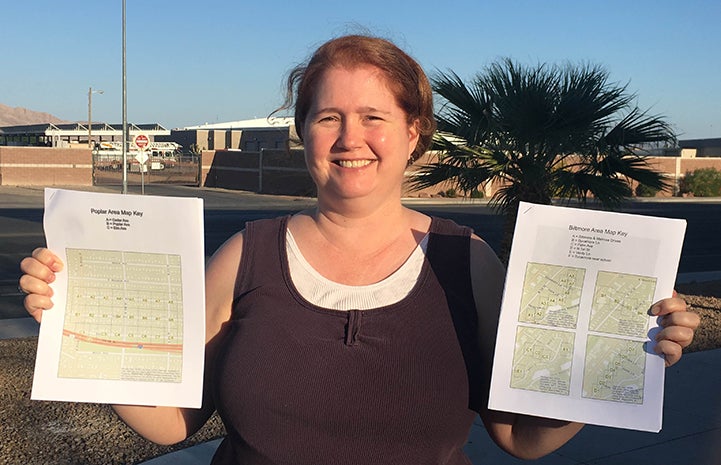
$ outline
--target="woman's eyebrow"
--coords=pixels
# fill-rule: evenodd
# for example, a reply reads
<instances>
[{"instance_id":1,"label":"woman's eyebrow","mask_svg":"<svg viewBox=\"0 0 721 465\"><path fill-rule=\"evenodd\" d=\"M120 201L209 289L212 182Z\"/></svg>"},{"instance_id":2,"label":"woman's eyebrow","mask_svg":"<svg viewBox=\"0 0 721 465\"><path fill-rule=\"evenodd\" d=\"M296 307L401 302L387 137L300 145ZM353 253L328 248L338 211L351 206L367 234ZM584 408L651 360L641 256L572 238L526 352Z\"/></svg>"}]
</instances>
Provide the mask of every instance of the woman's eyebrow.
<instances>
[{"instance_id":1,"label":"woman's eyebrow","mask_svg":"<svg viewBox=\"0 0 721 465\"><path fill-rule=\"evenodd\" d=\"M369 106L365 106L354 109L353 112L358 113L376 113L389 114L392 112L389 110L383 110L375 107ZM331 113L343 113L345 112L336 107L330 106L316 109L311 111L310 114Z\"/></svg>"}]
</instances>

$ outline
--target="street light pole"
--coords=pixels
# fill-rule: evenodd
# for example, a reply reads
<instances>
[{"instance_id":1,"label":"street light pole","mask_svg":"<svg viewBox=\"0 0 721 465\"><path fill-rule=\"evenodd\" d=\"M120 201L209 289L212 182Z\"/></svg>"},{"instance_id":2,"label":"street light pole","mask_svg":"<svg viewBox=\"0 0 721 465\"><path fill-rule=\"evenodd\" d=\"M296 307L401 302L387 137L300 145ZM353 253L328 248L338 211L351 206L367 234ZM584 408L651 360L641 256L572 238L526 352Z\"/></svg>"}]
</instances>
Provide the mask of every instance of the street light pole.
<instances>
[{"instance_id":1,"label":"street light pole","mask_svg":"<svg viewBox=\"0 0 721 465\"><path fill-rule=\"evenodd\" d=\"M127 93L126 70L126 0L122 0L122 133L123 131L122 140L123 176L122 177L122 193L126 195L128 190L127 167L128 131L127 122Z\"/></svg>"},{"instance_id":2,"label":"street light pole","mask_svg":"<svg viewBox=\"0 0 721 465\"><path fill-rule=\"evenodd\" d=\"M92 150L92 94L95 93L102 94L105 92L102 90L97 90L93 91L91 86L89 87L88 94L88 147Z\"/></svg>"}]
</instances>

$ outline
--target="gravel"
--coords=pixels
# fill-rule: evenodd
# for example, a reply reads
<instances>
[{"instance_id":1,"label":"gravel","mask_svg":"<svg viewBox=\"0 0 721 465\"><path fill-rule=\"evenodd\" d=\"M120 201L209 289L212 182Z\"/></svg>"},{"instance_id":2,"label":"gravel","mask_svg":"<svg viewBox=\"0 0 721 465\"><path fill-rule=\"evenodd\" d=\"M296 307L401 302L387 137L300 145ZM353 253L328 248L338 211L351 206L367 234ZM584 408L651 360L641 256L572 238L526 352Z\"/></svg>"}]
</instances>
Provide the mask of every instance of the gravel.
<instances>
[{"instance_id":1,"label":"gravel","mask_svg":"<svg viewBox=\"0 0 721 465\"><path fill-rule=\"evenodd\" d=\"M164 454L224 436L225 432L222 424L216 414L197 434L187 440L173 446L159 446L142 439L117 418L109 406L96 404L35 401L30 401L30 394L37 341L37 337L17 339L0 340L0 464L55 465L106 464L136 464ZM701 314L702 322L696 333L694 341L684 352L693 352L721 348L721 281L679 285L676 290L686 299L691 311Z\"/></svg>"},{"instance_id":2,"label":"gravel","mask_svg":"<svg viewBox=\"0 0 721 465\"><path fill-rule=\"evenodd\" d=\"M117 417L108 405L82 403L31 401L30 395L37 342L37 337L29 338L0 340L0 464L56 465L105 464L135 464L166 453L223 436L224 428L216 415L199 432L189 439L173 446L158 446L138 436Z\"/></svg>"}]
</instances>

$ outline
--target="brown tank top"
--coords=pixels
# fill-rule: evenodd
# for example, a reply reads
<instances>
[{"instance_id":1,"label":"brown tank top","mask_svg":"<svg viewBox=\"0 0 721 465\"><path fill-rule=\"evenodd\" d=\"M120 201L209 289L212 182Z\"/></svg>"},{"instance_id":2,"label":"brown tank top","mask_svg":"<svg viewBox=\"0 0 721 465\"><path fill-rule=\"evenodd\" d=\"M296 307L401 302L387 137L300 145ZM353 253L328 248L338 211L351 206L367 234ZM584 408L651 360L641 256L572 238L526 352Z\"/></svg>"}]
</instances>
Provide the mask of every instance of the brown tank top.
<instances>
[{"instance_id":1,"label":"brown tank top","mask_svg":"<svg viewBox=\"0 0 721 465\"><path fill-rule=\"evenodd\" d=\"M212 464L261 465L311 465L340 464L375 465L470 464L462 450L481 402L481 360L477 342L477 319L470 281L469 252L470 230L445 219L432 218L426 259L417 284L406 298L393 305L367 310L339 311L317 307L302 298L292 284L287 264L285 235L288 217L247 223L231 319L226 325L223 354L215 361L215 402L228 433L215 455Z\"/></svg>"}]
</instances>

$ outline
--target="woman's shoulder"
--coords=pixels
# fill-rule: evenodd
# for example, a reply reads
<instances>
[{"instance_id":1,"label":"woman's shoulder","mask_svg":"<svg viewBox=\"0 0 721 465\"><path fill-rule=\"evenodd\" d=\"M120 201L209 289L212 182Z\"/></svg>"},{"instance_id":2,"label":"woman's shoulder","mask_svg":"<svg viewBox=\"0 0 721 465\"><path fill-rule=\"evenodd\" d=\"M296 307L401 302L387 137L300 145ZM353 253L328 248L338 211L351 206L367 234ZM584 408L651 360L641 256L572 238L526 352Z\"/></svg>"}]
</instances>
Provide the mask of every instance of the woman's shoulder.
<instances>
[{"instance_id":1,"label":"woman's shoulder","mask_svg":"<svg viewBox=\"0 0 721 465\"><path fill-rule=\"evenodd\" d=\"M232 236L223 243L214 253L211 257L208 263L208 269L212 269L218 267L224 268L231 265L234 261L234 266L237 267L242 251L244 239L246 233L245 228Z\"/></svg>"},{"instance_id":2,"label":"woman's shoulder","mask_svg":"<svg viewBox=\"0 0 721 465\"><path fill-rule=\"evenodd\" d=\"M424 234L430 232L432 228L432 225L435 220L435 218L419 211L411 209L406 209L406 212L409 218L409 222L412 230L424 233Z\"/></svg>"},{"instance_id":3,"label":"woman's shoulder","mask_svg":"<svg viewBox=\"0 0 721 465\"><path fill-rule=\"evenodd\" d=\"M459 224L452 219L435 216L430 217L431 223L429 232L438 234L458 236L473 236L473 231L471 227Z\"/></svg>"}]
</instances>

